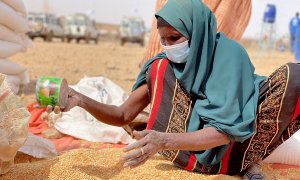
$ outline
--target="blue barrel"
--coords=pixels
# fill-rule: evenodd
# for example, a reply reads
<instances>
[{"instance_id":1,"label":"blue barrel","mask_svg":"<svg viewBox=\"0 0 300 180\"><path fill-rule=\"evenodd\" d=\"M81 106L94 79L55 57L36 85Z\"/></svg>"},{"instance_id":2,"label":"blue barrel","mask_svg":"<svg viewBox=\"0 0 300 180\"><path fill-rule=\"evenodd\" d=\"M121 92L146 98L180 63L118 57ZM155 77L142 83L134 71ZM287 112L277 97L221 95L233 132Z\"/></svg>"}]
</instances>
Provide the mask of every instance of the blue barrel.
<instances>
[{"instance_id":1,"label":"blue barrel","mask_svg":"<svg viewBox=\"0 0 300 180\"><path fill-rule=\"evenodd\" d=\"M276 14L276 6L272 4L267 4L266 8L265 9L263 20L264 22L269 23L273 23L275 22Z\"/></svg>"},{"instance_id":2,"label":"blue barrel","mask_svg":"<svg viewBox=\"0 0 300 180\"><path fill-rule=\"evenodd\" d=\"M296 39L295 43L294 52L295 58L297 62L300 62L300 26L299 23L296 31Z\"/></svg>"}]
</instances>

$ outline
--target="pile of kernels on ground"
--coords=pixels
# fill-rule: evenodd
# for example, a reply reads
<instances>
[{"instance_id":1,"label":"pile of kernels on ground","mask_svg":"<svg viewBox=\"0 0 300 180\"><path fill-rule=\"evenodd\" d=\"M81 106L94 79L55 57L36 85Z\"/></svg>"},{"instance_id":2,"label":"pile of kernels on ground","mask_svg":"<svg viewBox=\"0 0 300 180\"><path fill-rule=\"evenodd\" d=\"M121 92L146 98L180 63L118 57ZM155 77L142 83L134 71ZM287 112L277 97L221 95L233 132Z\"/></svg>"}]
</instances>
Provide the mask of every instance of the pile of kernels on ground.
<instances>
[{"instance_id":1,"label":"pile of kernels on ground","mask_svg":"<svg viewBox=\"0 0 300 180\"><path fill-rule=\"evenodd\" d=\"M122 153L122 149L105 149L101 150L89 149L79 149L77 150L73 150L55 158L48 160L34 161L36 162L15 164L14 168L8 173L0 177L0 179L6 180L11 179L25 180L42 179L50 179L54 180L61 179L70 179L74 180L91 179L139 179L139 180L146 179L221 179L239 179L241 178L219 175L209 176L190 172L176 168L168 161L164 160L158 155L154 156L144 164L136 168L131 169L129 168L123 168L119 160Z\"/></svg>"}]
</instances>

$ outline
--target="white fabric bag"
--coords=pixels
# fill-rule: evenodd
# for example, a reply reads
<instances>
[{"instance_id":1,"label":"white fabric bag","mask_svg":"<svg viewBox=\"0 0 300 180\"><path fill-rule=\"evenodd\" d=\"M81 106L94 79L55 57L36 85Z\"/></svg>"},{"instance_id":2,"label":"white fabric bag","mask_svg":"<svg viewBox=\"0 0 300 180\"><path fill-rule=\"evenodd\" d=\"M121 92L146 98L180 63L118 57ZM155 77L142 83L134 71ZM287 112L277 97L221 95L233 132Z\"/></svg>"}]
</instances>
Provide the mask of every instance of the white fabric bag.
<instances>
[{"instance_id":1,"label":"white fabric bag","mask_svg":"<svg viewBox=\"0 0 300 180\"><path fill-rule=\"evenodd\" d=\"M24 52L26 50L22 45L10 42L0 40L0 58L7 58L14 55L19 52Z\"/></svg>"},{"instance_id":2,"label":"white fabric bag","mask_svg":"<svg viewBox=\"0 0 300 180\"><path fill-rule=\"evenodd\" d=\"M30 31L30 29L26 18L21 16L21 14L17 12L12 8L6 4L4 2L0 1L0 24L4 25L18 33L23 34L24 34Z\"/></svg>"},{"instance_id":3,"label":"white fabric bag","mask_svg":"<svg viewBox=\"0 0 300 180\"><path fill-rule=\"evenodd\" d=\"M14 43L21 45L25 48L28 48L32 46L32 42L31 41L25 34L18 34L12 30L0 24L0 40L9 42Z\"/></svg>"},{"instance_id":4,"label":"white fabric bag","mask_svg":"<svg viewBox=\"0 0 300 180\"><path fill-rule=\"evenodd\" d=\"M25 17L26 17L27 13L25 5L23 1L21 0L0 0L5 3L15 10L16 11L20 13Z\"/></svg>"},{"instance_id":5,"label":"white fabric bag","mask_svg":"<svg viewBox=\"0 0 300 180\"><path fill-rule=\"evenodd\" d=\"M288 139L284 142L271 153L267 158L262 161L265 163L278 163L292 165L296 165L300 166L300 130L299 130L295 133Z\"/></svg>"},{"instance_id":6,"label":"white fabric bag","mask_svg":"<svg viewBox=\"0 0 300 180\"><path fill-rule=\"evenodd\" d=\"M0 73L0 134L0 175L5 173L9 171L12 166L14 162L14 158L18 149L23 145L27 137L30 117L30 113L27 110L22 104L18 97L12 93L6 81L6 76Z\"/></svg>"},{"instance_id":7,"label":"white fabric bag","mask_svg":"<svg viewBox=\"0 0 300 180\"><path fill-rule=\"evenodd\" d=\"M8 76L18 76L20 80L20 84L22 84L24 85L29 83L30 81L29 75L27 69L23 67L23 66L8 60L2 59L0 59L0 73L5 74Z\"/></svg>"},{"instance_id":8,"label":"white fabric bag","mask_svg":"<svg viewBox=\"0 0 300 180\"><path fill-rule=\"evenodd\" d=\"M55 128L64 134L67 134L74 137L90 141L97 142L119 143L128 144L134 141L126 132L122 127L118 127L105 124L99 121L86 111L79 107L75 107L68 112L64 112L61 118L57 120L55 124ZM81 79L79 83L71 87L77 91L99 102L112 105L121 105L127 98L127 96L123 90L118 86L108 79L103 77L86 77Z\"/></svg>"},{"instance_id":9,"label":"white fabric bag","mask_svg":"<svg viewBox=\"0 0 300 180\"><path fill-rule=\"evenodd\" d=\"M9 86L15 94L17 94L19 90L20 85L25 85L29 83L30 82L30 78L27 70L22 66L11 61L6 60L4 59L0 59L0 73L5 74L7 77L7 81Z\"/></svg>"},{"instance_id":10,"label":"white fabric bag","mask_svg":"<svg viewBox=\"0 0 300 180\"><path fill-rule=\"evenodd\" d=\"M30 132L24 144L18 151L22 152L31 156L38 158L50 158L58 155L55 146L50 140L43 138L42 138L31 133Z\"/></svg>"}]
</instances>

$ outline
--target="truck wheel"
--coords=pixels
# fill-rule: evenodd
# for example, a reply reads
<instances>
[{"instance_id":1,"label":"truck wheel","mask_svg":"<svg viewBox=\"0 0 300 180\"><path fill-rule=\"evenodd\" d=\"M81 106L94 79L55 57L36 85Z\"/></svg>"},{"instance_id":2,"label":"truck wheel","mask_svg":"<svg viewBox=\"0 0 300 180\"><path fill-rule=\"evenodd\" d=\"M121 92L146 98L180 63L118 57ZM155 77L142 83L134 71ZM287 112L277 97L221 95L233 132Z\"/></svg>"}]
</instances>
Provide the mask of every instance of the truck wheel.
<instances>
[{"instance_id":1,"label":"truck wheel","mask_svg":"<svg viewBox=\"0 0 300 180\"><path fill-rule=\"evenodd\" d=\"M72 39L70 38L66 38L66 41L69 43L71 43Z\"/></svg>"},{"instance_id":2,"label":"truck wheel","mask_svg":"<svg viewBox=\"0 0 300 180\"><path fill-rule=\"evenodd\" d=\"M125 46L124 45L126 41L125 39L121 39L121 46Z\"/></svg>"},{"instance_id":3,"label":"truck wheel","mask_svg":"<svg viewBox=\"0 0 300 180\"><path fill-rule=\"evenodd\" d=\"M97 37L95 40L95 44L98 44L99 43L99 39Z\"/></svg>"},{"instance_id":4,"label":"truck wheel","mask_svg":"<svg viewBox=\"0 0 300 180\"><path fill-rule=\"evenodd\" d=\"M140 43L141 46L143 47L145 44L143 40L141 40Z\"/></svg>"},{"instance_id":5,"label":"truck wheel","mask_svg":"<svg viewBox=\"0 0 300 180\"><path fill-rule=\"evenodd\" d=\"M87 35L85 39L86 44L88 44L91 38L90 39L90 35Z\"/></svg>"},{"instance_id":6,"label":"truck wheel","mask_svg":"<svg viewBox=\"0 0 300 180\"><path fill-rule=\"evenodd\" d=\"M52 31L50 32L46 35L46 40L47 42L51 42L53 38L53 32Z\"/></svg>"}]
</instances>

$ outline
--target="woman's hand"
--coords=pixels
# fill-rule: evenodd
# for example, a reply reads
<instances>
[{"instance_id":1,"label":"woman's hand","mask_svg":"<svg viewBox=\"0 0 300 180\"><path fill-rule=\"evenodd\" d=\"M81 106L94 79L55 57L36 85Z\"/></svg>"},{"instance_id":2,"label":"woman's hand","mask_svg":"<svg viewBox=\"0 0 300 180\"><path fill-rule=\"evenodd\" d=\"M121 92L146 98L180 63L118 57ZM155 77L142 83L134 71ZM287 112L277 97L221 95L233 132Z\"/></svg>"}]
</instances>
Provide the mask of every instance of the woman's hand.
<instances>
[{"instance_id":1,"label":"woman's hand","mask_svg":"<svg viewBox=\"0 0 300 180\"><path fill-rule=\"evenodd\" d=\"M73 107L78 106L79 106L80 102L81 102L79 93L77 92L73 89L69 87L68 88L68 98L66 107L63 109L62 110L59 106L55 106L54 108L50 105L49 104L46 108L46 110L41 116L41 118L46 121L47 121L50 119L55 119L55 120L61 117L61 111L66 112L73 108Z\"/></svg>"},{"instance_id":2,"label":"woman's hand","mask_svg":"<svg viewBox=\"0 0 300 180\"><path fill-rule=\"evenodd\" d=\"M72 109L73 107L78 106L79 106L81 102L80 95L78 92L73 89L69 87L68 88L68 98L66 107L61 111L66 112Z\"/></svg>"},{"instance_id":3,"label":"woman's hand","mask_svg":"<svg viewBox=\"0 0 300 180\"><path fill-rule=\"evenodd\" d=\"M163 133L151 130L146 130L142 131L135 131L133 132L134 138L138 140L138 141L129 145L123 149L124 152L128 152L127 154L121 157L122 158L120 159L124 161L124 167L135 167L140 165L144 163L152 156L158 152L164 150L166 146L165 147L166 143L165 133Z\"/></svg>"},{"instance_id":4,"label":"woman's hand","mask_svg":"<svg viewBox=\"0 0 300 180\"><path fill-rule=\"evenodd\" d=\"M57 106L56 105L53 111L53 107L50 105L49 104L46 108L46 111L41 114L41 118L45 121L49 128L53 128L57 119L58 119L62 116L60 108Z\"/></svg>"}]
</instances>

